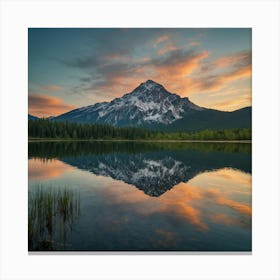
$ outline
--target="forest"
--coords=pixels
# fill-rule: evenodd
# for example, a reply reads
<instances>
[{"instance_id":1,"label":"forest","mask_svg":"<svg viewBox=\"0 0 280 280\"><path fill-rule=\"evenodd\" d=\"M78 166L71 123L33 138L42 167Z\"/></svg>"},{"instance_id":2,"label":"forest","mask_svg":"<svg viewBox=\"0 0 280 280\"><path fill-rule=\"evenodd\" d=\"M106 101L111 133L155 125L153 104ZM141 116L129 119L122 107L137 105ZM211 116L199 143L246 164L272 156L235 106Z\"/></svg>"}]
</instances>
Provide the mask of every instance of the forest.
<instances>
[{"instance_id":1,"label":"forest","mask_svg":"<svg viewBox=\"0 0 280 280\"><path fill-rule=\"evenodd\" d=\"M171 132L155 131L143 128L129 127L115 127L110 125L98 124L82 124L66 122L57 122L46 119L40 119L36 120L28 120L28 135L29 139L35 139L39 138L48 139L61 139L94 140L109 140L113 139L116 140L251 140L251 129L242 128L219 130L204 130L196 132L183 132L185 131Z\"/></svg>"}]
</instances>

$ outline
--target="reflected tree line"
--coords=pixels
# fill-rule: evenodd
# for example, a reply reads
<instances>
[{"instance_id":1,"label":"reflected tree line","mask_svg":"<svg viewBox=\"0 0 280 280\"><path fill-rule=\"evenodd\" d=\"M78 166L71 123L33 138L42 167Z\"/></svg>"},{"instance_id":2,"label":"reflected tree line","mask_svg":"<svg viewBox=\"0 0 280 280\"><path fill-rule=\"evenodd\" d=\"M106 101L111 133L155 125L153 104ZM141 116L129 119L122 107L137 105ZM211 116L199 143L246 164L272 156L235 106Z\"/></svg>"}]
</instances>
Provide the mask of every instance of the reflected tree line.
<instances>
[{"instance_id":1,"label":"reflected tree line","mask_svg":"<svg viewBox=\"0 0 280 280\"><path fill-rule=\"evenodd\" d=\"M196 150L207 153L216 152L251 154L251 144L243 143L244 144L236 143L195 143L173 142L133 142L87 141L46 142L42 141L43 142L30 142L28 146L28 153L29 157L36 158L36 157L49 159L56 158L60 158L70 156L72 157L84 155L97 155L111 153L122 153L135 154L153 151L186 150L184 151Z\"/></svg>"}]
</instances>

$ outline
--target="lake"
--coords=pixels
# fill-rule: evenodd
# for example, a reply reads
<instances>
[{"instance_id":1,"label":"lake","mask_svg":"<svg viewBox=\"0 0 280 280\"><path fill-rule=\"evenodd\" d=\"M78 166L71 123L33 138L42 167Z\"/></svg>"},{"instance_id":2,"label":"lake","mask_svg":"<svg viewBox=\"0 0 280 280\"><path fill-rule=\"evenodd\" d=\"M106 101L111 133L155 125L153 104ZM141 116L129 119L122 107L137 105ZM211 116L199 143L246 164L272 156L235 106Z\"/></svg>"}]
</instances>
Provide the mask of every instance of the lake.
<instances>
[{"instance_id":1,"label":"lake","mask_svg":"<svg viewBox=\"0 0 280 280\"><path fill-rule=\"evenodd\" d=\"M252 226L251 143L202 143L130 142L88 141L62 142L29 142L28 153L29 181L28 188L28 237L29 251L208 251L237 252L252 251Z\"/></svg>"}]
</instances>

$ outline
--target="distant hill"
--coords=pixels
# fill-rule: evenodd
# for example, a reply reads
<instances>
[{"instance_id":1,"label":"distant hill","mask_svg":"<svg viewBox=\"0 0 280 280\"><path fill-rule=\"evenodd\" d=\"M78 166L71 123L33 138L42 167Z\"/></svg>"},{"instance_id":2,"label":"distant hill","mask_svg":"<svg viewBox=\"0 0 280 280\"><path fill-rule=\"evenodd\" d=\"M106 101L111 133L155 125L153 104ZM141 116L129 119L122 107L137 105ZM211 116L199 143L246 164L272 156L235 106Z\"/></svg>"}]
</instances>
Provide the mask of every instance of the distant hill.
<instances>
[{"instance_id":1,"label":"distant hill","mask_svg":"<svg viewBox=\"0 0 280 280\"><path fill-rule=\"evenodd\" d=\"M227 112L209 109L186 116L174 122L170 125L168 127L163 125L151 125L150 128L155 129L159 129L165 131L196 131L208 129L213 130L223 129L242 128L251 128L251 121L252 107L247 107L231 112Z\"/></svg>"},{"instance_id":2,"label":"distant hill","mask_svg":"<svg viewBox=\"0 0 280 280\"><path fill-rule=\"evenodd\" d=\"M28 114L28 120L34 120L39 119L39 118L30 114Z\"/></svg>"}]
</instances>

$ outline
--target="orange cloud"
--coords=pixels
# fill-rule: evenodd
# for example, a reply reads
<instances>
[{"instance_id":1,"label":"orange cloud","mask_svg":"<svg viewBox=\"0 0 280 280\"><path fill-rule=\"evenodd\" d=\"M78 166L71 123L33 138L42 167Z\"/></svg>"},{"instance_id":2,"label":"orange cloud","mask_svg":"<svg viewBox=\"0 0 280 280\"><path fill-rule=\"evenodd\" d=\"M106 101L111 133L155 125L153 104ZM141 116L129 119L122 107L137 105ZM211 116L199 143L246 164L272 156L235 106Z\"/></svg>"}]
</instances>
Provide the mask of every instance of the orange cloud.
<instances>
[{"instance_id":1,"label":"orange cloud","mask_svg":"<svg viewBox=\"0 0 280 280\"><path fill-rule=\"evenodd\" d=\"M230 66L232 66L238 64L244 64L244 62L248 64L248 61L250 65L251 63L251 52L245 51L240 51L242 52L238 52L238 53L220 57L215 60L214 60L213 64L215 67L224 68Z\"/></svg>"},{"instance_id":2,"label":"orange cloud","mask_svg":"<svg viewBox=\"0 0 280 280\"><path fill-rule=\"evenodd\" d=\"M226 89L232 82L239 81L251 78L252 71L251 70L251 65L246 66L242 66L241 68L235 69L226 73L211 75L204 77L203 76L199 78L195 77L185 77L184 83L181 87L183 95L190 96L199 93L205 93L209 94L222 89Z\"/></svg>"},{"instance_id":3,"label":"orange cloud","mask_svg":"<svg viewBox=\"0 0 280 280\"><path fill-rule=\"evenodd\" d=\"M168 65L140 65L134 69L134 75L127 76L125 79L122 73L109 77L110 82L106 83L103 87L99 87L101 92L115 93L112 97L117 97L121 94L129 92L136 87L142 82L148 79L151 79L164 85L169 91L177 93L183 96L191 96L200 93L208 94L207 105L201 105L221 110L233 110L247 106L251 106L251 97L250 90L246 90L246 94L241 93L244 90L239 90L235 87L235 93L232 94L232 99L218 102L213 98L212 100L209 94L219 91L220 98L226 97L228 94L227 88L234 82L251 78L251 66L245 66L227 73L223 73L219 75L211 76L205 78L201 77L192 76L194 72L200 68L203 63L203 60L209 57L209 52L204 51L198 54L197 54L192 57L182 58L180 60Z\"/></svg>"},{"instance_id":4,"label":"orange cloud","mask_svg":"<svg viewBox=\"0 0 280 280\"><path fill-rule=\"evenodd\" d=\"M222 57L220 58L219 58L215 61L214 62L215 66L220 68L224 68L232 64L233 62L233 58L231 57Z\"/></svg>"},{"instance_id":5,"label":"orange cloud","mask_svg":"<svg viewBox=\"0 0 280 280\"><path fill-rule=\"evenodd\" d=\"M191 55L181 56L174 60L169 63L164 63L157 65L153 65L150 67L142 67L139 75L142 75L150 79L154 80L164 85L169 91L178 93L179 95L184 96L190 95L191 91L194 87L188 81L193 78L188 78L188 76L192 75L195 71L199 69L203 63L203 60L210 56L208 51L200 51L202 52L195 53Z\"/></svg>"},{"instance_id":6,"label":"orange cloud","mask_svg":"<svg viewBox=\"0 0 280 280\"><path fill-rule=\"evenodd\" d=\"M159 71L159 76L164 75L166 79L169 76L173 77L173 79L183 78L192 73L201 65L203 59L207 58L209 56L209 52L207 51L203 51L201 52L193 55L180 58L176 63L168 65L168 64L157 67L158 73Z\"/></svg>"},{"instance_id":7,"label":"orange cloud","mask_svg":"<svg viewBox=\"0 0 280 280\"><path fill-rule=\"evenodd\" d=\"M164 35L166 36L159 37L154 45L155 47L160 43L164 42L165 44L160 48L162 49L157 50L157 54L162 55L169 52L174 50L178 50L180 49L182 50L189 47L195 47L200 45L200 43L198 41L192 40L186 45L183 47L178 48L180 47L175 46L174 42L171 39L170 41L169 35Z\"/></svg>"},{"instance_id":8,"label":"orange cloud","mask_svg":"<svg viewBox=\"0 0 280 280\"><path fill-rule=\"evenodd\" d=\"M29 113L36 116L40 117L54 115L58 115L68 111L72 110L76 107L75 106L68 104L64 103L60 98L46 95L38 94L30 94L28 100Z\"/></svg>"},{"instance_id":9,"label":"orange cloud","mask_svg":"<svg viewBox=\"0 0 280 280\"><path fill-rule=\"evenodd\" d=\"M205 95L206 99L201 97L202 104L199 103L199 96L195 102L202 106L223 110L232 110L251 105L250 95L250 79L252 75L251 62L251 51L244 51L217 58L211 61L210 53L206 50L189 50L176 47L167 34L156 39L162 45L156 52L160 55L155 58L146 57L138 58L113 54L108 56L105 60L105 64L100 71L103 81L94 82L85 90L92 91L94 98L92 102L109 101L131 91L142 82L148 79L151 79L163 85L170 91L178 94L182 96ZM234 82L246 81L246 93L237 86ZM235 92L229 101L227 96L230 88L234 88ZM196 40L193 40L188 44L194 46L199 44ZM218 92L221 98L218 103L214 95Z\"/></svg>"},{"instance_id":10,"label":"orange cloud","mask_svg":"<svg viewBox=\"0 0 280 280\"><path fill-rule=\"evenodd\" d=\"M229 86L225 89L222 89L211 93L207 96L212 97L223 97L236 96L240 94L240 93L248 95L250 95L250 88L241 88Z\"/></svg>"},{"instance_id":11,"label":"orange cloud","mask_svg":"<svg viewBox=\"0 0 280 280\"><path fill-rule=\"evenodd\" d=\"M98 88L98 92L111 94L108 97L107 101L114 97L119 97L121 94L129 92L139 85L143 81L150 79L162 84L169 90L183 95L186 86L184 83L186 77L201 67L203 60L209 56L209 51L191 52L184 53L176 49L172 55L167 54L166 59L159 59L156 63L145 57L143 62L136 66L131 70L126 68L122 70L115 71L111 72L107 71L104 83L92 87L93 91ZM104 101L104 93L99 100L95 97L95 101Z\"/></svg>"},{"instance_id":12,"label":"orange cloud","mask_svg":"<svg viewBox=\"0 0 280 280\"><path fill-rule=\"evenodd\" d=\"M209 52L205 51L201 51L201 52L184 55L180 54L178 57L173 60L169 61L167 57L167 61L159 61L159 63L150 62L146 57L147 63L140 64L140 65L134 68L130 76L125 72L114 73L110 74L107 73L107 78L106 82L102 85L98 85L98 90L101 92L115 93L112 97L117 97L121 94L129 92L136 87L142 82L148 79L151 79L164 85L167 89L172 91L176 90L180 94L183 87L176 87L176 85L181 85L184 80L186 76L192 73L200 67L203 60L209 56ZM124 75L126 77L124 80Z\"/></svg>"},{"instance_id":13,"label":"orange cloud","mask_svg":"<svg viewBox=\"0 0 280 280\"><path fill-rule=\"evenodd\" d=\"M251 58L251 51L243 51L236 54L231 55L218 58L212 62L208 62L203 64L201 62L195 70L199 70L198 75L187 75L184 79L180 86L178 87L181 91L180 95L186 96L190 96L199 93L203 93L207 94L222 90L223 89L227 92L227 88L234 82L250 79L252 75ZM217 73L216 70L221 68L228 70ZM180 81L176 81L178 85Z\"/></svg>"},{"instance_id":14,"label":"orange cloud","mask_svg":"<svg viewBox=\"0 0 280 280\"><path fill-rule=\"evenodd\" d=\"M58 85L48 85L44 86L41 86L41 89L48 91L58 91L62 89L62 87Z\"/></svg>"},{"instance_id":15,"label":"orange cloud","mask_svg":"<svg viewBox=\"0 0 280 280\"><path fill-rule=\"evenodd\" d=\"M251 106L252 102L251 95L244 95L244 96L237 98L233 96L232 99L220 102L214 103L211 105L211 109L212 108L220 110L226 110L230 111L235 110L239 108L250 106Z\"/></svg>"},{"instance_id":16,"label":"orange cloud","mask_svg":"<svg viewBox=\"0 0 280 280\"><path fill-rule=\"evenodd\" d=\"M247 65L247 66L242 67L220 77L218 80L221 84L227 83L238 80L245 79L249 77L251 77L252 71L251 65Z\"/></svg>"}]
</instances>

